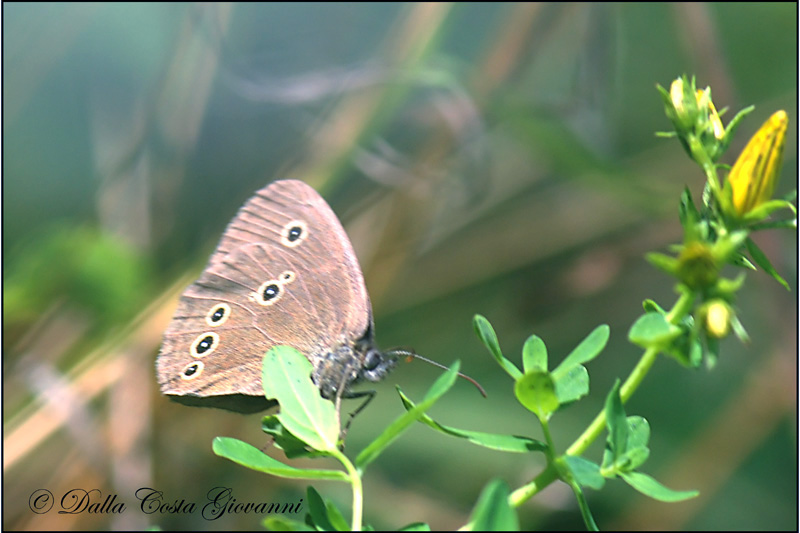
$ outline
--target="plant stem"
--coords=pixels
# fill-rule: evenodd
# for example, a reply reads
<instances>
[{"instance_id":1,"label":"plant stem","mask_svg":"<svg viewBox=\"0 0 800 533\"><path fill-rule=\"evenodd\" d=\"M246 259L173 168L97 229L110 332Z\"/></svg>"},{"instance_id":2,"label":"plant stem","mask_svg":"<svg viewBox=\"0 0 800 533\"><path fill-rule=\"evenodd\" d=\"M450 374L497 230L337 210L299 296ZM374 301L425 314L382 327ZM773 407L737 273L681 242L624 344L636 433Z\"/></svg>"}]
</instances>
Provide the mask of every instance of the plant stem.
<instances>
[{"instance_id":1,"label":"plant stem","mask_svg":"<svg viewBox=\"0 0 800 533\"><path fill-rule=\"evenodd\" d=\"M589 509L587 500L583 492L575 481L572 480L568 483L573 491L578 502L582 517L588 530L591 531L600 531Z\"/></svg>"},{"instance_id":2,"label":"plant stem","mask_svg":"<svg viewBox=\"0 0 800 533\"><path fill-rule=\"evenodd\" d=\"M707 177L707 181L715 197L719 198L720 194L720 183L716 172L716 168L699 138L693 134L689 134L687 139L693 159L702 167Z\"/></svg>"},{"instance_id":3,"label":"plant stem","mask_svg":"<svg viewBox=\"0 0 800 533\"><path fill-rule=\"evenodd\" d=\"M353 492L352 513L352 518L351 531L361 531L363 516L363 486L359 473L349 459L342 453L338 449L334 449L330 454L337 458L344 466L348 473Z\"/></svg>"},{"instance_id":4,"label":"plant stem","mask_svg":"<svg viewBox=\"0 0 800 533\"><path fill-rule=\"evenodd\" d=\"M643 380L656 360L659 350L654 348L648 348L644 353L635 367L620 389L620 396L624 404L636 390ZM590 425L583 433L565 452L569 455L581 455L588 447L605 430L606 418L605 412L603 409L595 418Z\"/></svg>"},{"instance_id":5,"label":"plant stem","mask_svg":"<svg viewBox=\"0 0 800 533\"><path fill-rule=\"evenodd\" d=\"M654 348L648 348L643 354L639 361L620 389L620 396L624 405L638 388L656 360L660 350ZM518 506L554 481L558 477L554 466L551 462L532 482L512 492L509 497L509 504L514 507ZM581 455L600 435L604 430L606 422L605 410L601 411L587 428L566 451L567 455ZM687 314L691 311L696 296L691 290L682 289L679 298L665 317L669 323L676 325Z\"/></svg>"},{"instance_id":6,"label":"plant stem","mask_svg":"<svg viewBox=\"0 0 800 533\"><path fill-rule=\"evenodd\" d=\"M545 450L548 460L548 462L552 462L555 458L555 447L549 427L549 423L547 419L540 419L540 422L547 445L547 449Z\"/></svg>"},{"instance_id":7,"label":"plant stem","mask_svg":"<svg viewBox=\"0 0 800 533\"><path fill-rule=\"evenodd\" d=\"M557 472L553 463L549 463L547 467L529 483L513 491L509 496L508 503L513 507L517 507L539 492L557 479Z\"/></svg>"}]
</instances>

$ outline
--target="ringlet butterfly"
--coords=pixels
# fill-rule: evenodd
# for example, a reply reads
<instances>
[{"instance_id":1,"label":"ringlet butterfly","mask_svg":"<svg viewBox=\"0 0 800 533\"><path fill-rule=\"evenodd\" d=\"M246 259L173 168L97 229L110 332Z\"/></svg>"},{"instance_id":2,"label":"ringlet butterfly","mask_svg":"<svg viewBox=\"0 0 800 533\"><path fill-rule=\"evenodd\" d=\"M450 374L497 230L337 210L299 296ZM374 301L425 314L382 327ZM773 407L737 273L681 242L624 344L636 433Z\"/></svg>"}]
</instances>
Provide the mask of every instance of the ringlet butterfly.
<instances>
[{"instance_id":1,"label":"ringlet butterfly","mask_svg":"<svg viewBox=\"0 0 800 533\"><path fill-rule=\"evenodd\" d=\"M393 368L400 356L422 357L404 350L380 351L375 344L372 311L363 276L351 244L339 220L322 197L303 181L283 180L270 183L248 200L229 224L201 276L183 292L173 318L166 331L156 365L161 392L182 404L215 407L248 414L266 409L276 403L265 399L261 381L263 355L272 345L290 345L305 355L313 365L312 379L326 399L368 397L356 412L362 410L376 392L351 392L350 387L361 380L379 381Z\"/></svg>"}]
</instances>

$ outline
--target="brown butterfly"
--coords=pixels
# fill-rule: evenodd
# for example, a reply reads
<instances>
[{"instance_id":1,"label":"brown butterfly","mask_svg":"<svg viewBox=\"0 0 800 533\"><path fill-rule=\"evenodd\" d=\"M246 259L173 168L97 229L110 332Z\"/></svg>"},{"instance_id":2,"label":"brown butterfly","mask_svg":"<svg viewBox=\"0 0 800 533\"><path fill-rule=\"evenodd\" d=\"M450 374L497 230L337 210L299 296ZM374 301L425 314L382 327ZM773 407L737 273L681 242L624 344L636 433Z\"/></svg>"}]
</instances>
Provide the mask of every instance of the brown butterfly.
<instances>
[{"instance_id":1,"label":"brown butterfly","mask_svg":"<svg viewBox=\"0 0 800 533\"><path fill-rule=\"evenodd\" d=\"M407 350L380 351L375 344L372 311L363 276L350 241L333 211L315 190L301 181L287 180L272 182L248 200L226 229L202 276L185 290L166 333L155 365L162 393L183 404L221 408L244 413L258 412L275 404L265 398L261 383L262 357L274 345L290 345L305 355L313 365L312 379L326 399L368 397L355 414L373 398L375 391L353 392L349 387L362 380L378 382L393 368L401 355L418 358L443 368L438 364Z\"/></svg>"},{"instance_id":2,"label":"brown butterfly","mask_svg":"<svg viewBox=\"0 0 800 533\"><path fill-rule=\"evenodd\" d=\"M304 354L314 366L312 378L324 398L372 396L374 391L351 393L350 386L362 380L379 381L394 367L400 355L415 355L401 349L382 353L375 345L372 312L361 269L345 231L326 201L312 188L299 180L273 181L249 199L229 225L201 277L185 290L166 333L155 365L162 393L183 404L217 407L245 413L256 412L272 406L265 398L261 383L262 356L272 345L290 345Z\"/></svg>"}]
</instances>

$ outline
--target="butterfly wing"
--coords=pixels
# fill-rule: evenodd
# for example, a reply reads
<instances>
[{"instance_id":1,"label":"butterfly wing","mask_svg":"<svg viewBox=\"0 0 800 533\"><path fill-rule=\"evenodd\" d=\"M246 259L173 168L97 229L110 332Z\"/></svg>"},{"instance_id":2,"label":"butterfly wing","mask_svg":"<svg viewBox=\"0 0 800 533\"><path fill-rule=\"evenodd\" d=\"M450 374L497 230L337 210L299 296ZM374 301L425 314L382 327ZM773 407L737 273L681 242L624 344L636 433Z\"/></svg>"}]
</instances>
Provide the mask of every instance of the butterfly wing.
<instances>
[{"instance_id":1,"label":"butterfly wing","mask_svg":"<svg viewBox=\"0 0 800 533\"><path fill-rule=\"evenodd\" d=\"M371 325L371 309L362 274L350 241L336 216L321 196L311 187L299 180L276 181L257 192L241 209L229 225L201 277L186 289L165 335L156 366L162 392L184 403L206 405L248 412L268 407L261 386L262 357L270 347L281 344L294 347L303 353L316 365L330 347L353 344Z\"/></svg>"}]
</instances>

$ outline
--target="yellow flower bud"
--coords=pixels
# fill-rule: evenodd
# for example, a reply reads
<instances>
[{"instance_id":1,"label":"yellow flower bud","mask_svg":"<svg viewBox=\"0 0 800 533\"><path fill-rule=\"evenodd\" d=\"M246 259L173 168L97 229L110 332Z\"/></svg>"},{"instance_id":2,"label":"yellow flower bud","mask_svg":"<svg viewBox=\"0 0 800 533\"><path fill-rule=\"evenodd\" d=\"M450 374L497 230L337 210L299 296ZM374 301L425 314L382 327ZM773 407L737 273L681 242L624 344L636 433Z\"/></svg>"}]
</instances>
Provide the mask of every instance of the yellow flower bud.
<instances>
[{"instance_id":1,"label":"yellow flower bud","mask_svg":"<svg viewBox=\"0 0 800 533\"><path fill-rule=\"evenodd\" d=\"M725 129L722 123L719 115L712 101L709 99L708 103L709 115L709 120L713 128L714 136L721 141L725 135ZM698 104L700 104L704 94L704 90L698 90L696 95Z\"/></svg>"},{"instance_id":2,"label":"yellow flower bud","mask_svg":"<svg viewBox=\"0 0 800 533\"><path fill-rule=\"evenodd\" d=\"M683 101L684 92L683 83L683 78L679 77L673 81L670 87L670 97L674 108L679 114L683 112L685 108Z\"/></svg>"},{"instance_id":3,"label":"yellow flower bud","mask_svg":"<svg viewBox=\"0 0 800 533\"><path fill-rule=\"evenodd\" d=\"M706 310L705 319L705 324L706 330L710 336L717 338L723 338L728 334L730 327L731 311L728 305L724 301L718 300L710 302Z\"/></svg>"},{"instance_id":4,"label":"yellow flower bud","mask_svg":"<svg viewBox=\"0 0 800 533\"><path fill-rule=\"evenodd\" d=\"M728 176L728 180L732 190L732 199L735 210L741 217L762 203L771 199L779 176L782 162L783 151L788 123L788 118L785 111L781 110L775 113L767 120L750 140L735 163Z\"/></svg>"}]
</instances>

